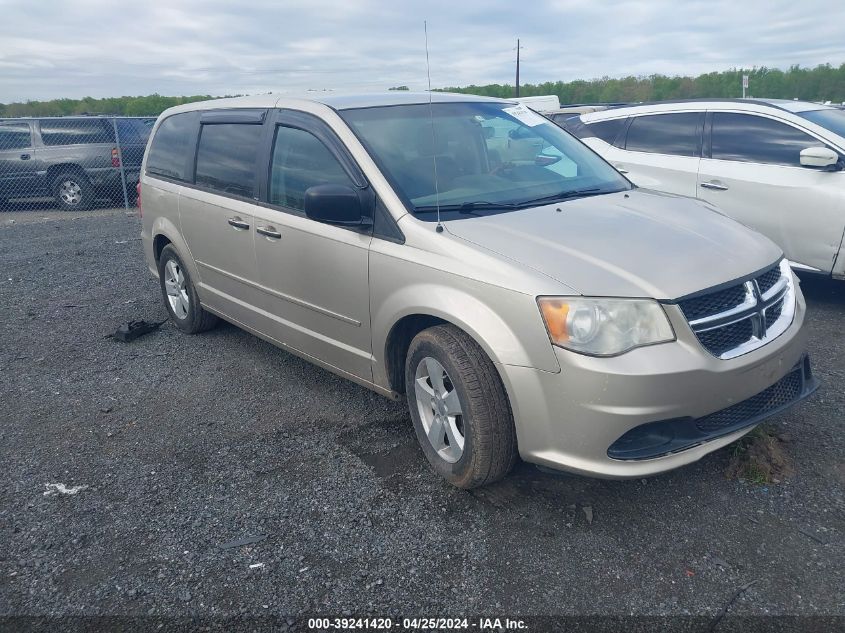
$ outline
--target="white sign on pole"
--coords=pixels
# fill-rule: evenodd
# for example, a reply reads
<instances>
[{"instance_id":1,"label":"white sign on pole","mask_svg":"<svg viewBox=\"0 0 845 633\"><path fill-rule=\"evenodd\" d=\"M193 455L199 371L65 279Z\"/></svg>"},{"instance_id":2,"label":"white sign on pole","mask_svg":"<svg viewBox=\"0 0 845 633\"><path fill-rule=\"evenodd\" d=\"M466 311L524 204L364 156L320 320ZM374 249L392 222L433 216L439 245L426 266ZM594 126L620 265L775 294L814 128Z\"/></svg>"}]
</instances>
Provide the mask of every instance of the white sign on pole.
<instances>
[{"instance_id":1,"label":"white sign on pole","mask_svg":"<svg viewBox=\"0 0 845 633\"><path fill-rule=\"evenodd\" d=\"M742 80L742 87L746 90L749 86L749 76L747 75L743 75Z\"/></svg>"}]
</instances>

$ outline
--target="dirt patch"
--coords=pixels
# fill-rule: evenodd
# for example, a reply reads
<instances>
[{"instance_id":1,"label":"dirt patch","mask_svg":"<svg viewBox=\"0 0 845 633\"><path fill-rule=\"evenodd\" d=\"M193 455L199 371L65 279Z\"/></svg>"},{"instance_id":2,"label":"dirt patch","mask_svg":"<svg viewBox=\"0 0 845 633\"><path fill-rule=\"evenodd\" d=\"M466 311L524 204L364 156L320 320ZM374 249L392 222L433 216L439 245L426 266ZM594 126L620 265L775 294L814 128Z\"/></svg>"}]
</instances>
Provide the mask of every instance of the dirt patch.
<instances>
[{"instance_id":1,"label":"dirt patch","mask_svg":"<svg viewBox=\"0 0 845 633\"><path fill-rule=\"evenodd\" d=\"M742 479L759 484L779 483L794 472L791 459L786 448L788 437L771 425L761 425L739 440L732 445L732 455L725 473L729 479Z\"/></svg>"}]
</instances>

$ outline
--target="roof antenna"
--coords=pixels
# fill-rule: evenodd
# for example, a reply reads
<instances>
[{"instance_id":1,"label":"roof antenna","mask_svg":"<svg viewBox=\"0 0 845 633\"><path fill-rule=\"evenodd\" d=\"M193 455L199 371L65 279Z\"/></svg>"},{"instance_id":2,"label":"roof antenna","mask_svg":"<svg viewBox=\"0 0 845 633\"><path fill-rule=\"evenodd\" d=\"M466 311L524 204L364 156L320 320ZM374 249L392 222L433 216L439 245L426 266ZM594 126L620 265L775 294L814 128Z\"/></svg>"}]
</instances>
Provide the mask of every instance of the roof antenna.
<instances>
[{"instance_id":1,"label":"roof antenna","mask_svg":"<svg viewBox=\"0 0 845 633\"><path fill-rule=\"evenodd\" d=\"M441 222L440 211L439 190L437 172L436 154L437 142L433 116L430 71L429 55L427 31L427 21L424 21L425 42L426 54L426 64L428 84L429 108L429 112L432 136L432 155L434 171L435 198L436 212L437 217L436 232L442 233L444 229Z\"/></svg>"}]
</instances>

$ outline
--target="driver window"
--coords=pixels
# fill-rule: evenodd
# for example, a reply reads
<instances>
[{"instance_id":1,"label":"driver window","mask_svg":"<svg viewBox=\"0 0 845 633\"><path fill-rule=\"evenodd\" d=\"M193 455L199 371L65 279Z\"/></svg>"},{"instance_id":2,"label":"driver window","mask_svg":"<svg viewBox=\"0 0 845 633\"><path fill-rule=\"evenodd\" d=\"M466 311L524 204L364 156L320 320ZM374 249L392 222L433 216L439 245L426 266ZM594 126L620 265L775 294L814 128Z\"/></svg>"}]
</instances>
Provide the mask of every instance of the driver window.
<instances>
[{"instance_id":1,"label":"driver window","mask_svg":"<svg viewBox=\"0 0 845 633\"><path fill-rule=\"evenodd\" d=\"M278 126L274 142L269 189L269 201L273 204L284 206L300 211L304 211L304 195L306 190L313 186L324 184L339 184L355 186L339 162L323 143L312 134L302 129Z\"/></svg>"}]
</instances>

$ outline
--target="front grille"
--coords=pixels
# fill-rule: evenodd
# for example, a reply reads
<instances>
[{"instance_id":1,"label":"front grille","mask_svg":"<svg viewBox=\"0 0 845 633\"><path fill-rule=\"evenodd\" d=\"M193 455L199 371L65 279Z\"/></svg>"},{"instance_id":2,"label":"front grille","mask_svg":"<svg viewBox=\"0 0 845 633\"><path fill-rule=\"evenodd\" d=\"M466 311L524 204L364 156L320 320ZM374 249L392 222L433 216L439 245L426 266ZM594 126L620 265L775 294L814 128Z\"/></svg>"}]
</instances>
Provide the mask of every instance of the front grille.
<instances>
[{"instance_id":1,"label":"front grille","mask_svg":"<svg viewBox=\"0 0 845 633\"><path fill-rule=\"evenodd\" d=\"M783 299L777 303L766 309L766 323L767 329L773 327L771 326L775 323L782 313L783 309Z\"/></svg>"},{"instance_id":2,"label":"front grille","mask_svg":"<svg viewBox=\"0 0 845 633\"><path fill-rule=\"evenodd\" d=\"M757 278L757 282L759 286L761 294L765 294L769 290L777 283L781 276L781 272L779 268L775 267Z\"/></svg>"},{"instance_id":3,"label":"front grille","mask_svg":"<svg viewBox=\"0 0 845 633\"><path fill-rule=\"evenodd\" d=\"M693 320L728 310L742 303L745 297L745 288L741 285L737 285L714 293L701 296L682 301L679 304L688 320Z\"/></svg>"},{"instance_id":4,"label":"front grille","mask_svg":"<svg viewBox=\"0 0 845 633\"><path fill-rule=\"evenodd\" d=\"M754 419L776 409L780 408L792 402L798 398L802 390L802 382L801 369L792 372L770 387L756 395L746 400L705 417L696 420L696 427L701 431L706 433L717 432L729 427L739 425L750 419Z\"/></svg>"},{"instance_id":5,"label":"front grille","mask_svg":"<svg viewBox=\"0 0 845 633\"><path fill-rule=\"evenodd\" d=\"M794 297L788 265L784 260L753 279L711 292L680 300L678 304L703 347L714 356L724 359L732 358L764 344L784 331L791 321L794 302ZM783 310L788 304L789 310Z\"/></svg>"},{"instance_id":6,"label":"front grille","mask_svg":"<svg viewBox=\"0 0 845 633\"><path fill-rule=\"evenodd\" d=\"M726 326L698 333L697 336L702 345L714 355L719 356L730 350L735 348L751 339L753 335L752 323L749 319L745 319Z\"/></svg>"}]
</instances>

